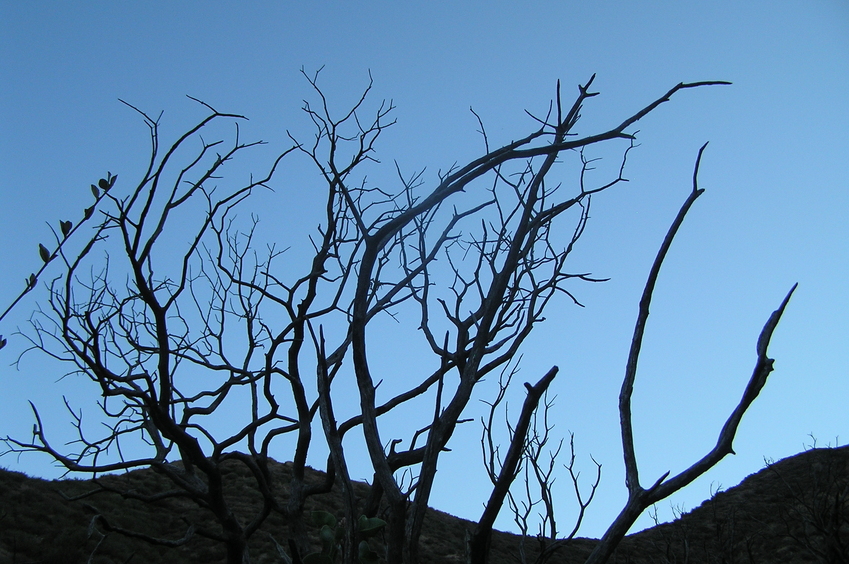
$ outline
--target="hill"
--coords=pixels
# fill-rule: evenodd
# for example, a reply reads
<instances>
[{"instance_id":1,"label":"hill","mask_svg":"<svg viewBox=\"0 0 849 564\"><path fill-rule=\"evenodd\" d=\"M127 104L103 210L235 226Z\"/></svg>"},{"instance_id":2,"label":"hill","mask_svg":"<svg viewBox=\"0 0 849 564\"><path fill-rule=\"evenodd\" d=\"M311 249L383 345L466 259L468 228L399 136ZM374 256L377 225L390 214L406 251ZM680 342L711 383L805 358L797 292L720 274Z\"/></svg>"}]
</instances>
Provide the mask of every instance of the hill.
<instances>
[{"instance_id":1,"label":"hill","mask_svg":"<svg viewBox=\"0 0 849 564\"><path fill-rule=\"evenodd\" d=\"M625 538L610 562L620 563L763 563L849 562L849 447L813 449L770 465L670 523L662 524ZM20 564L83 564L93 555L92 563L213 563L225 561L222 548L196 534L186 545L176 548L154 545L114 533L104 535L102 527L92 526L94 515L105 514L113 525L177 540L187 531L187 522L204 523L204 515L189 502L169 499L148 505L110 493L79 497L95 488L91 480L43 480L0 469L0 562ZM422 540L423 562L464 562L464 532L473 526L470 522L433 510L426 519ZM285 521L274 512L251 542L251 560L257 564L281 563L274 542L284 542ZM121 475L102 476L102 483L116 488L129 486L140 492L154 492L163 478L149 469ZM520 538L507 532L494 535L491 563L516 563ZM574 539L549 561L553 564L576 564L583 561L595 545L593 539ZM259 501L245 474L244 488L237 478L229 496L236 502L250 505ZM342 513L339 499L331 495L312 501L308 508ZM273 463L272 470L281 482L287 482L288 464ZM529 553L536 547L536 539L526 539ZM365 496L367 485L358 483L358 495ZM310 479L321 480L322 473L311 470ZM239 478L240 466L232 466L233 477Z\"/></svg>"}]
</instances>

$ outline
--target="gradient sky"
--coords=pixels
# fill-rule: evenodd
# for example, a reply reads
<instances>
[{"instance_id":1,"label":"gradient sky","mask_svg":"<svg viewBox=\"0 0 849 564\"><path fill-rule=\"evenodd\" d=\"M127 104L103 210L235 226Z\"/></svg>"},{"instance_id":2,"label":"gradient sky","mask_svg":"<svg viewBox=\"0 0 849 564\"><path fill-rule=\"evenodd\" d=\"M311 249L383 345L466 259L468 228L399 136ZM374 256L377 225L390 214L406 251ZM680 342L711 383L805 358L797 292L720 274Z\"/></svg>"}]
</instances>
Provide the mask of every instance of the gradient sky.
<instances>
[{"instance_id":1,"label":"gradient sky","mask_svg":"<svg viewBox=\"0 0 849 564\"><path fill-rule=\"evenodd\" d=\"M575 289L586 308L551 312L524 353L521 379L535 381L554 363L562 368L555 382L557 432L575 432L579 463L587 476L592 470L589 454L604 465L602 486L581 535L598 536L625 500L616 403L638 303L648 269L670 221L687 194L697 149L709 140L699 180L706 191L691 212L665 264L655 296L634 397L634 421L641 475L648 484L666 471L679 472L710 449L751 373L759 330L794 282L800 283L769 349L777 368L763 393L743 420L732 457L658 508L662 519L671 516L670 505L691 510L718 487L730 487L771 460L789 456L812 444L842 444L849 433L846 405L849 398L849 229L845 220L849 205L849 5L846 1L576 2L80 2L0 2L0 304L5 308L38 265L37 242L51 240L47 225L76 215L91 202L88 185L109 170L130 182L142 172L148 149L147 127L119 98L161 118L163 137L174 135L204 114L185 94L250 118L242 133L280 151L287 145L286 130L308 136L312 131L298 107L310 91L298 69L322 70L322 85L337 108L347 107L374 75L374 99L394 99L398 123L378 147L378 157L409 172L427 167L425 179L433 183L437 171L476 157L483 150L470 106L483 118L493 143L506 143L536 128L523 110L545 112L559 78L569 93L595 73L597 96L584 106L586 129L614 126L680 81L729 80L734 85L683 92L640 123L639 147L629 155L628 184L594 199L593 219L572 264L612 281ZM24 301L0 326L10 343L0 358L0 435L27 437L33 424L26 400L36 400L58 437L68 425L60 400L63 393L92 413L97 391L85 380L65 378L36 354L26 355L18 368L10 366L25 344L15 335L36 304ZM433 506L475 520L489 491L479 460L479 427L470 423L457 434L441 463ZM293 167L277 176L275 196L282 207L298 206L297 183L314 181ZM0 458L2 466L48 478L61 473L42 455ZM569 530L571 498L560 475L561 528ZM361 478L369 476L363 459L353 465ZM274 221L274 208L258 210L266 221ZM479 399L491 398L492 386L481 388ZM512 528L503 514L498 526ZM310 462L321 468L322 454Z\"/></svg>"}]
</instances>

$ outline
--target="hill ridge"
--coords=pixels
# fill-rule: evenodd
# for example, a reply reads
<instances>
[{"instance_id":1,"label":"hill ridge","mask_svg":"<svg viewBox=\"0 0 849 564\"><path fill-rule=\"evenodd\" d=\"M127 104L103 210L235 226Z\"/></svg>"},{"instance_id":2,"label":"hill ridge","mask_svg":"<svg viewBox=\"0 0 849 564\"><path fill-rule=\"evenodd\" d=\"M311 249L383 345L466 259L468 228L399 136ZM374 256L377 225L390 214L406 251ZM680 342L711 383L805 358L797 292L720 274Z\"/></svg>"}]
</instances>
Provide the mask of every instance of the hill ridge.
<instances>
[{"instance_id":1,"label":"hill ridge","mask_svg":"<svg viewBox=\"0 0 849 564\"><path fill-rule=\"evenodd\" d=\"M626 537L609 562L649 563L778 562L849 562L849 446L811 449L771 464L745 478L737 486L721 491L672 522L657 525ZM185 501L157 502L155 518L149 506L108 492L74 501L67 500L92 489L92 480L68 479L49 481L0 468L0 562L23 562L51 564L85 562L93 552L93 562L224 562L222 548L196 535L185 547L174 549L152 546L138 540L103 532L91 522L99 511L120 526L148 528L148 532L178 539L187 529L186 521L203 522L202 512ZM433 509L427 517L421 541L422 562L464 562L464 535L473 523ZM259 564L281 562L271 537L282 542L286 525L281 516L273 513L251 543L252 562ZM492 564L517 562L520 536L498 531L493 538ZM163 478L147 468L122 475L101 476L103 483L131 485L141 491L154 487ZM575 538L549 561L553 564L582 563L595 544L594 539ZM231 496L242 508L258 501L258 496L237 481ZM311 502L307 508L341 512L341 504L334 493ZM269 464L277 479L285 482L290 462ZM537 541L530 537L525 544L532 562ZM319 481L324 474L309 468L308 480ZM358 495L365 497L366 484L357 483Z\"/></svg>"}]
</instances>

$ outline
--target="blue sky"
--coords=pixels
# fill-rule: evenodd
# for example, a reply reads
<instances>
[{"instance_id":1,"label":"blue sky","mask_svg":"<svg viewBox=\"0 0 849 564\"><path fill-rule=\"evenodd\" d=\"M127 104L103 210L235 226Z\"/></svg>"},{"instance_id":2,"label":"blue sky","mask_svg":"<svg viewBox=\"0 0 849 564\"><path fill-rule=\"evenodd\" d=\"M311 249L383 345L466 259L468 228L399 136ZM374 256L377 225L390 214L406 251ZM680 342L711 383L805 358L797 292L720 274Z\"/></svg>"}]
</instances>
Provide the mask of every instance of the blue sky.
<instances>
[{"instance_id":1,"label":"blue sky","mask_svg":"<svg viewBox=\"0 0 849 564\"><path fill-rule=\"evenodd\" d=\"M735 84L681 93L640 124L639 147L629 155L628 184L595 200L591 225L573 259L576 268L612 281L575 290L587 308L552 312L524 353L521 378L535 381L554 363L562 368L555 385L557 432L575 431L579 459L588 475L590 452L604 467L602 486L581 534L598 536L625 501L616 402L640 293L657 246L688 191L696 150L708 140L700 178L706 191L689 216L664 267L652 310L634 398L638 458L644 480L686 467L712 447L722 423L739 398L755 361L755 341L764 322L795 281L800 285L772 342L777 371L744 420L735 444L737 453L670 501L691 510L717 486L728 487L763 467L764 458L778 459L799 452L815 436L821 444L843 442L848 435L849 267L849 181L844 171L849 155L849 2L714 2L427 2L299 3L173 2L0 2L0 304L14 300L25 276L38 267L37 243L51 238L47 224L75 215L89 203L88 184L109 170L130 182L142 172L149 147L145 125L119 98L162 118L163 136L174 135L204 114L186 95L200 98L221 110L247 115L244 135L269 142L268 151L286 148L286 130L309 135L309 125L298 109L310 90L298 71L320 69L328 98L341 110L354 100L373 73L375 99L393 99L398 122L377 149L383 162L412 172L427 167L425 179L433 183L437 171L478 156L482 148L471 106L483 118L493 143L506 143L535 128L523 111L544 112L559 78L568 93L595 73L598 96L585 105L583 124L587 130L611 127L681 81L728 80ZM81 380L67 379L37 355L25 356L19 368L10 367L24 343L12 333L24 327L35 302L24 302L0 327L10 342L0 361L0 435L27 436L32 426L27 400L36 400L59 436L68 422L61 405L62 393L90 411L97 391ZM434 506L467 518L477 518L488 491L479 461L478 428L470 424L458 434L441 463ZM276 206L302 205L297 186L316 180L294 164L276 177ZM3 466L47 477L59 475L46 458L33 455L0 459ZM562 490L561 523L569 522L569 491ZM262 218L274 222L274 207L262 207ZM269 153L258 152L256 167L261 170ZM294 222L288 237L306 236ZM669 502L659 512L668 518Z\"/></svg>"}]
</instances>

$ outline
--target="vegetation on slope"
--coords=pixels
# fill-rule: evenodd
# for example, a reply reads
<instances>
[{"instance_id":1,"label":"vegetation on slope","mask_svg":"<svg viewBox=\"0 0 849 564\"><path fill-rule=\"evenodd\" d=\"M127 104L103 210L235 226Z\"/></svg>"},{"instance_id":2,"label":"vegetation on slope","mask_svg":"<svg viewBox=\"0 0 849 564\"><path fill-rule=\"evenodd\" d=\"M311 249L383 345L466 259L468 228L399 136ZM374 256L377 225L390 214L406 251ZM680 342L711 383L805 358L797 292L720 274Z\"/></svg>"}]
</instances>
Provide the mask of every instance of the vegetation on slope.
<instances>
[{"instance_id":1,"label":"vegetation on slope","mask_svg":"<svg viewBox=\"0 0 849 564\"><path fill-rule=\"evenodd\" d=\"M699 507L673 521L626 537L610 561L620 563L670 563L849 562L849 447L810 450L764 468L735 487L718 493ZM214 563L226 561L223 546L204 537L205 527L213 528L193 503L171 499L146 503L107 491L130 489L141 496L160 490L164 478L149 470L102 476L95 480L43 480L0 469L0 562L56 564L131 562L142 563ZM427 516L422 541L424 562L464 562L464 538L472 523L432 509ZM286 546L284 518L272 513L250 546L252 563L282 563L274 542ZM494 538L491 562L495 564L518 562L519 536L499 532ZM590 539L576 539L553 557L552 564L582 563L595 543ZM184 537L192 524L195 530L190 541L181 547L157 546L108 529L125 529L172 541ZM260 501L245 474L243 489L236 478L228 495L237 504L254 504ZM311 501L310 510L324 510L341 516L342 502L336 492ZM287 483L290 465L274 463L270 466L280 484ZM357 484L357 496L367 495L366 484ZM526 539L531 563L535 539ZM322 480L321 472L311 471L309 480ZM228 471L239 473L243 467L234 464Z\"/></svg>"}]
</instances>

